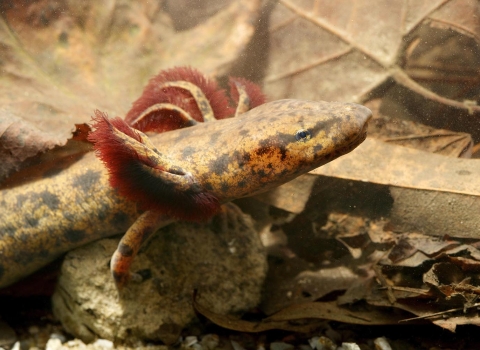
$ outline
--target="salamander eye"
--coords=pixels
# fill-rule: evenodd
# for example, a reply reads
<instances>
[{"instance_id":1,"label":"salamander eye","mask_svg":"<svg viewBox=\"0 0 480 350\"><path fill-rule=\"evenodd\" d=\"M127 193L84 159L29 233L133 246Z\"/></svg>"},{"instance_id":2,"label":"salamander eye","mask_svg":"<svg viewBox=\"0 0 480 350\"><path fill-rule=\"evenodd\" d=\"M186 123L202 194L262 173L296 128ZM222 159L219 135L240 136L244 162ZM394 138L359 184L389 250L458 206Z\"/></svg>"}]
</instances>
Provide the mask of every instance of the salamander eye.
<instances>
[{"instance_id":1,"label":"salamander eye","mask_svg":"<svg viewBox=\"0 0 480 350\"><path fill-rule=\"evenodd\" d=\"M297 141L301 141L305 142L311 138L311 133L307 130L303 129L299 129L295 134L295 137Z\"/></svg>"}]
</instances>

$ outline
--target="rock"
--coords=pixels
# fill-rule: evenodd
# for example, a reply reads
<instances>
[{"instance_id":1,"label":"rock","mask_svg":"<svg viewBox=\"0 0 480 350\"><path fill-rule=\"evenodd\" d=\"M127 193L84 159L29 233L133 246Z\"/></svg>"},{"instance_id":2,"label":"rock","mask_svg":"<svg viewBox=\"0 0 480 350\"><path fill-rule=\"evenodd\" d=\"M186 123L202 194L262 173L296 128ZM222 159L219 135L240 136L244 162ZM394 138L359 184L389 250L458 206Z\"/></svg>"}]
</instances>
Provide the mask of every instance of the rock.
<instances>
[{"instance_id":1,"label":"rock","mask_svg":"<svg viewBox=\"0 0 480 350\"><path fill-rule=\"evenodd\" d=\"M109 350L114 349L114 345L113 342L110 341L105 339L97 339L93 344L93 346L100 349Z\"/></svg>"},{"instance_id":2,"label":"rock","mask_svg":"<svg viewBox=\"0 0 480 350\"><path fill-rule=\"evenodd\" d=\"M333 341L326 337L322 336L318 337L314 337L310 339L309 340L309 344L313 350L336 350L337 348L336 344Z\"/></svg>"},{"instance_id":3,"label":"rock","mask_svg":"<svg viewBox=\"0 0 480 350\"><path fill-rule=\"evenodd\" d=\"M117 342L160 341L171 343L176 341L182 329L196 318L192 305L192 296L195 289L199 292L201 304L217 313L232 314L243 312L256 306L260 301L262 285L266 274L267 266L265 253L251 219L231 203L222 212L206 224L178 223L165 227L155 234L134 260L132 271L144 276L143 282L130 282L119 295L109 271L109 261L120 239L105 239L70 252L65 258L57 287L52 299L54 313L68 332L89 343L98 337Z\"/></svg>"},{"instance_id":4,"label":"rock","mask_svg":"<svg viewBox=\"0 0 480 350\"><path fill-rule=\"evenodd\" d=\"M49 339L45 347L45 350L61 350L62 348L62 343L60 339L54 338L50 338L52 339Z\"/></svg>"},{"instance_id":5,"label":"rock","mask_svg":"<svg viewBox=\"0 0 480 350\"><path fill-rule=\"evenodd\" d=\"M389 343L387 339L384 337L379 337L374 340L375 349L378 350L392 350L392 348Z\"/></svg>"},{"instance_id":6,"label":"rock","mask_svg":"<svg viewBox=\"0 0 480 350\"><path fill-rule=\"evenodd\" d=\"M0 347L5 347L3 346L9 347L17 341L17 337L15 331L5 322L0 320Z\"/></svg>"},{"instance_id":7,"label":"rock","mask_svg":"<svg viewBox=\"0 0 480 350\"><path fill-rule=\"evenodd\" d=\"M220 344L220 339L218 335L214 334L206 334L206 335L202 337L201 344L205 350L212 350L217 349L219 344Z\"/></svg>"}]
</instances>

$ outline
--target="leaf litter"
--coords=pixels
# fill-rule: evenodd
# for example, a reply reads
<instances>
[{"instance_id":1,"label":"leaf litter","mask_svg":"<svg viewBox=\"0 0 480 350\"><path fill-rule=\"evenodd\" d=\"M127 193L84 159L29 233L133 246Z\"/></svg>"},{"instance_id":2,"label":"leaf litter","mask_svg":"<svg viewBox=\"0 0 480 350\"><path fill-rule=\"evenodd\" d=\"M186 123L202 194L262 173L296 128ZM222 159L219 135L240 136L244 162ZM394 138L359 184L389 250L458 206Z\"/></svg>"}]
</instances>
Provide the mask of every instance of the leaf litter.
<instances>
[{"instance_id":1,"label":"leaf litter","mask_svg":"<svg viewBox=\"0 0 480 350\"><path fill-rule=\"evenodd\" d=\"M233 1L193 28L177 32L159 2L137 1L126 1L115 3L88 1L81 2L41 0L37 2L23 0L14 2L2 2L0 24L0 102L2 106L1 121L8 117L15 116L19 125L33 125L38 136L32 141L40 151L46 151L56 145L64 145L74 128L74 124L89 122L93 110L100 109L112 115L124 115L150 78L162 69L177 65L191 65L212 76L224 73L245 47L254 31L252 23L257 15L259 1ZM10 166L4 165L1 173L6 174L19 167L19 162L32 155L28 144L19 149L9 158ZM21 135L12 132L7 134L2 133L1 146L20 142ZM47 138L44 142L35 142L40 137Z\"/></svg>"},{"instance_id":2,"label":"leaf litter","mask_svg":"<svg viewBox=\"0 0 480 350\"><path fill-rule=\"evenodd\" d=\"M480 6L476 1L385 2L354 1L354 5L327 1L301 1L278 0L272 7L267 35L257 40L266 40L270 46L268 62L264 77L265 90L273 98L297 98L353 101L363 103L375 111L368 139L353 152L303 177L264 196L262 201L297 214L293 221L271 227L287 236L283 258L272 255L262 310L268 315L295 305L306 305L305 310L334 300L345 309L338 312L348 314L358 305L379 306L403 310L452 331L460 324L478 325L476 297L471 297L477 283L476 268L478 261L477 247L480 238L478 188L479 162L470 158L480 137L478 100L480 89L479 61L480 39ZM453 269L430 269L437 263L447 263L461 271L461 279L452 278ZM438 284L428 284L423 276L428 273L437 276ZM364 225L351 225L351 215L366 221ZM327 316L319 311L318 318L338 319L338 313ZM341 281L347 275L349 287L331 281ZM456 294L445 294L447 284ZM342 205L338 205L335 195L341 197ZM403 315L408 322L414 322L412 317ZM344 224L344 234L336 232ZM309 276L307 284L302 276Z\"/></svg>"}]
</instances>

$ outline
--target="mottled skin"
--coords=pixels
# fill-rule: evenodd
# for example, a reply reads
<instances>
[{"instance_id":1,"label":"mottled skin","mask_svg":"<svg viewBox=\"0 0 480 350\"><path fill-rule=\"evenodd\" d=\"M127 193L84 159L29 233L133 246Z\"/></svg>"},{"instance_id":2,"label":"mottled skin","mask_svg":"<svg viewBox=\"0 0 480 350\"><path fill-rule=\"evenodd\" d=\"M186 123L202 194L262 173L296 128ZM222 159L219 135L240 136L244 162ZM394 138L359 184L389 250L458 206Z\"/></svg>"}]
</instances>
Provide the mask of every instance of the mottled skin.
<instances>
[{"instance_id":1,"label":"mottled skin","mask_svg":"<svg viewBox=\"0 0 480 350\"><path fill-rule=\"evenodd\" d=\"M223 202L260 193L285 183L350 151L358 145L365 137L365 125L371 113L367 108L354 104L334 102L318 102L294 100L278 100L260 106L234 119L223 120L182 131L178 130L150 138L160 152L168 155L179 168L187 169L202 186L216 194ZM309 141L297 141L295 136L297 131L302 129L310 131L311 137Z\"/></svg>"},{"instance_id":2,"label":"mottled skin","mask_svg":"<svg viewBox=\"0 0 480 350\"><path fill-rule=\"evenodd\" d=\"M215 195L221 203L262 192L287 182L352 150L364 140L366 124L372 113L367 108L355 104L286 100L281 100L265 104L235 118L200 124L184 129L176 130L154 136L149 139L166 162L189 173L193 181L192 186L197 186ZM4 287L28 275L69 250L95 240L124 232L139 218L148 221L136 204L125 199L109 186L107 170L92 152L61 173L35 182L0 192L0 287ZM173 220L163 218L167 224Z\"/></svg>"},{"instance_id":3,"label":"mottled skin","mask_svg":"<svg viewBox=\"0 0 480 350\"><path fill-rule=\"evenodd\" d=\"M92 152L86 155L79 161L58 175L8 190L0 191L0 269L0 287L4 287L37 270L67 251L103 237L107 237L125 231L135 220L140 213L132 203L117 195L115 190L108 184L108 175L103 165Z\"/></svg>"}]
</instances>

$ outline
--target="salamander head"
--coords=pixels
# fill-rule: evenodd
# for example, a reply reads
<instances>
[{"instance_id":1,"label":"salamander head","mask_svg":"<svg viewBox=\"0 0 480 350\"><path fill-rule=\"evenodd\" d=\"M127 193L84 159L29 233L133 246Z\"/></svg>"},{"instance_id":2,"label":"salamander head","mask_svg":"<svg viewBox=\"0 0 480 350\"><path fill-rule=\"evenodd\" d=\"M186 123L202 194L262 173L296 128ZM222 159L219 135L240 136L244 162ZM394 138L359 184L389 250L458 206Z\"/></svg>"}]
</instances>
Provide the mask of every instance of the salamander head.
<instances>
[{"instance_id":1,"label":"salamander head","mask_svg":"<svg viewBox=\"0 0 480 350\"><path fill-rule=\"evenodd\" d=\"M371 111L365 107L351 103L303 101L299 100L278 100L260 106L237 118L224 120L183 130L190 135L185 139L178 139L175 147L170 149L170 154L177 159L183 159L176 164L189 171L200 187L213 194L222 202L259 193L285 183L302 174L312 170L354 149L365 139L367 123L371 116ZM189 145L184 145L185 140Z\"/></svg>"},{"instance_id":2,"label":"salamander head","mask_svg":"<svg viewBox=\"0 0 480 350\"><path fill-rule=\"evenodd\" d=\"M371 116L371 111L362 106L348 103L289 100L280 100L264 104L236 118L227 119L163 133L149 139L146 135L132 129L120 119L109 120L99 111L94 119L93 131L88 138L95 143L95 149L109 170L111 183L121 194L138 203L145 209L157 210L176 218L188 220L203 220L213 215L219 208L220 204L230 200L256 194L278 186L322 165L352 150L366 138L366 125Z\"/></svg>"}]
</instances>

